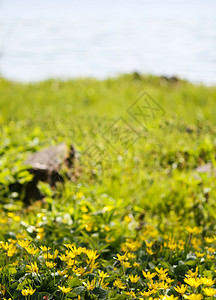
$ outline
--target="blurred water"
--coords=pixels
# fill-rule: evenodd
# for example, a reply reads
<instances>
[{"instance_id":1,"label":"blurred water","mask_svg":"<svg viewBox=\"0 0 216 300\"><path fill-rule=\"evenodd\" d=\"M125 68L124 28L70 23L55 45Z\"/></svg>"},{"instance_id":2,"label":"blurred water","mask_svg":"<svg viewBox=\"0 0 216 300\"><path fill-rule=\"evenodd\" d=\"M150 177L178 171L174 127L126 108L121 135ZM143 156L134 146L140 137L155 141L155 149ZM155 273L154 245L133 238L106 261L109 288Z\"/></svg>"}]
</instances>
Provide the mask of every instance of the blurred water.
<instances>
[{"instance_id":1,"label":"blurred water","mask_svg":"<svg viewBox=\"0 0 216 300\"><path fill-rule=\"evenodd\" d=\"M44 79L48 77L59 77L64 78L82 76L92 76L100 78L116 75L120 73L136 71L146 73L173 75L178 75L196 82L201 81L205 83L216 83L216 0L111 0L107 1L89 0L0 0L0 72L4 77L25 81L32 81Z\"/></svg>"}]
</instances>

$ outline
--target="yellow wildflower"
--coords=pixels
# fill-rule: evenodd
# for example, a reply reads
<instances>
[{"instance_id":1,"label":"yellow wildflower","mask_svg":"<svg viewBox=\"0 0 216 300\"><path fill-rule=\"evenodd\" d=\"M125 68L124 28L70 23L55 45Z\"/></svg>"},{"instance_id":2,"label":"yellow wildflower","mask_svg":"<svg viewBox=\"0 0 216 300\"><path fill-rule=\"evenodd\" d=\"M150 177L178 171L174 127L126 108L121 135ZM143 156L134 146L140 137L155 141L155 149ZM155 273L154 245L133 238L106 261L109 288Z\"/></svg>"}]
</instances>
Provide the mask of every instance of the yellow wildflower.
<instances>
[{"instance_id":1,"label":"yellow wildflower","mask_svg":"<svg viewBox=\"0 0 216 300\"><path fill-rule=\"evenodd\" d=\"M87 290L93 290L95 288L96 284L96 278L95 278L90 282L91 281L87 281Z\"/></svg>"},{"instance_id":2,"label":"yellow wildflower","mask_svg":"<svg viewBox=\"0 0 216 300\"><path fill-rule=\"evenodd\" d=\"M49 251L51 248L49 247L44 246L40 246L41 250L45 252Z\"/></svg>"},{"instance_id":3,"label":"yellow wildflower","mask_svg":"<svg viewBox=\"0 0 216 300\"><path fill-rule=\"evenodd\" d=\"M16 247L12 247L8 250L7 254L10 258L11 257L17 252L17 248Z\"/></svg>"},{"instance_id":4,"label":"yellow wildflower","mask_svg":"<svg viewBox=\"0 0 216 300\"><path fill-rule=\"evenodd\" d=\"M66 274L67 272L67 270L61 270L63 271L59 270L57 271L60 276L62 276Z\"/></svg>"},{"instance_id":5,"label":"yellow wildflower","mask_svg":"<svg viewBox=\"0 0 216 300\"><path fill-rule=\"evenodd\" d=\"M182 284L181 286L174 287L174 288L179 294L183 295L186 291L188 287L186 285Z\"/></svg>"},{"instance_id":6,"label":"yellow wildflower","mask_svg":"<svg viewBox=\"0 0 216 300\"><path fill-rule=\"evenodd\" d=\"M194 287L196 288L202 284L201 280L196 278L190 277L184 279L185 283L187 283L189 286Z\"/></svg>"},{"instance_id":7,"label":"yellow wildflower","mask_svg":"<svg viewBox=\"0 0 216 300\"><path fill-rule=\"evenodd\" d=\"M150 280L156 276L158 274L156 273L150 273L149 270L146 274L146 272L142 270L143 275L146 279Z\"/></svg>"},{"instance_id":8,"label":"yellow wildflower","mask_svg":"<svg viewBox=\"0 0 216 300\"><path fill-rule=\"evenodd\" d=\"M122 263L125 269L132 267L131 266L129 262L125 262L123 261Z\"/></svg>"},{"instance_id":9,"label":"yellow wildflower","mask_svg":"<svg viewBox=\"0 0 216 300\"><path fill-rule=\"evenodd\" d=\"M25 248L28 253L32 255L35 255L39 250L40 249L36 249L29 247L27 247Z\"/></svg>"},{"instance_id":10,"label":"yellow wildflower","mask_svg":"<svg viewBox=\"0 0 216 300\"><path fill-rule=\"evenodd\" d=\"M113 285L118 288L121 289L126 289L126 285L121 281L122 280L118 278L114 281Z\"/></svg>"},{"instance_id":11,"label":"yellow wildflower","mask_svg":"<svg viewBox=\"0 0 216 300\"><path fill-rule=\"evenodd\" d=\"M202 231L197 227L193 227L193 228L189 226L187 226L186 229L190 234L198 234Z\"/></svg>"},{"instance_id":12,"label":"yellow wildflower","mask_svg":"<svg viewBox=\"0 0 216 300\"><path fill-rule=\"evenodd\" d=\"M196 256L199 258L201 258L205 256L205 253L195 252Z\"/></svg>"},{"instance_id":13,"label":"yellow wildflower","mask_svg":"<svg viewBox=\"0 0 216 300\"><path fill-rule=\"evenodd\" d=\"M35 273L33 272L38 273L39 270L36 262L32 263L30 264L32 265L26 265L27 269L28 269L27 272L31 273Z\"/></svg>"},{"instance_id":14,"label":"yellow wildflower","mask_svg":"<svg viewBox=\"0 0 216 300\"><path fill-rule=\"evenodd\" d=\"M125 292L126 295L131 296L134 298L136 298L136 295L132 290L128 292Z\"/></svg>"},{"instance_id":15,"label":"yellow wildflower","mask_svg":"<svg viewBox=\"0 0 216 300\"><path fill-rule=\"evenodd\" d=\"M149 290L147 291L143 291L139 293L143 296L146 297L147 297L154 293L156 291L154 290Z\"/></svg>"},{"instance_id":16,"label":"yellow wildflower","mask_svg":"<svg viewBox=\"0 0 216 300\"><path fill-rule=\"evenodd\" d=\"M45 263L48 268L54 268L55 265L56 267L56 263L51 262L47 261Z\"/></svg>"},{"instance_id":17,"label":"yellow wildflower","mask_svg":"<svg viewBox=\"0 0 216 300\"><path fill-rule=\"evenodd\" d=\"M72 289L69 287L66 288L65 286L60 287L62 286L58 286L58 287L62 292L66 294L67 293L71 291Z\"/></svg>"},{"instance_id":18,"label":"yellow wildflower","mask_svg":"<svg viewBox=\"0 0 216 300\"><path fill-rule=\"evenodd\" d=\"M153 255L154 254L152 250L150 249L152 248L146 248L146 250L149 255Z\"/></svg>"},{"instance_id":19,"label":"yellow wildflower","mask_svg":"<svg viewBox=\"0 0 216 300\"><path fill-rule=\"evenodd\" d=\"M203 290L206 295L206 296L211 297L215 295L216 294L216 290L213 288L203 288Z\"/></svg>"},{"instance_id":20,"label":"yellow wildflower","mask_svg":"<svg viewBox=\"0 0 216 300\"><path fill-rule=\"evenodd\" d=\"M136 276L132 275L129 275L129 278L132 283L136 283L140 278L139 276L135 275Z\"/></svg>"},{"instance_id":21,"label":"yellow wildflower","mask_svg":"<svg viewBox=\"0 0 216 300\"><path fill-rule=\"evenodd\" d=\"M157 267L155 267L155 269L157 272L157 273L161 274L165 274L168 270L169 269L165 269L161 268L160 269Z\"/></svg>"},{"instance_id":22,"label":"yellow wildflower","mask_svg":"<svg viewBox=\"0 0 216 300\"><path fill-rule=\"evenodd\" d=\"M124 217L124 220L126 223L130 223L132 219L131 218L131 217L127 215Z\"/></svg>"},{"instance_id":23,"label":"yellow wildflower","mask_svg":"<svg viewBox=\"0 0 216 300\"><path fill-rule=\"evenodd\" d=\"M200 279L202 283L203 284L207 286L211 286L214 285L215 281L216 280L213 280L210 278L203 277L201 278Z\"/></svg>"},{"instance_id":24,"label":"yellow wildflower","mask_svg":"<svg viewBox=\"0 0 216 300\"><path fill-rule=\"evenodd\" d=\"M105 271L100 271L99 269L99 277L104 279L105 278L109 277L108 273L103 272Z\"/></svg>"},{"instance_id":25,"label":"yellow wildflower","mask_svg":"<svg viewBox=\"0 0 216 300\"><path fill-rule=\"evenodd\" d=\"M25 240L19 240L18 243L22 248L26 249L31 243L31 241Z\"/></svg>"},{"instance_id":26,"label":"yellow wildflower","mask_svg":"<svg viewBox=\"0 0 216 300\"><path fill-rule=\"evenodd\" d=\"M98 254L97 256L97 251L95 250L96 251L92 250L88 249L87 251L86 249L86 253L88 257L90 260L94 260L98 257L100 256Z\"/></svg>"},{"instance_id":27,"label":"yellow wildflower","mask_svg":"<svg viewBox=\"0 0 216 300\"><path fill-rule=\"evenodd\" d=\"M148 242L145 240L146 247L151 248L153 244L153 241L149 242Z\"/></svg>"},{"instance_id":28,"label":"yellow wildflower","mask_svg":"<svg viewBox=\"0 0 216 300\"><path fill-rule=\"evenodd\" d=\"M23 296L33 295L33 294L36 290L35 288L34 291L31 287L30 289L26 288L28 289L23 289L21 292Z\"/></svg>"},{"instance_id":29,"label":"yellow wildflower","mask_svg":"<svg viewBox=\"0 0 216 300\"><path fill-rule=\"evenodd\" d=\"M215 239L212 237L205 237L205 241L208 243L213 243Z\"/></svg>"},{"instance_id":30,"label":"yellow wildflower","mask_svg":"<svg viewBox=\"0 0 216 300\"><path fill-rule=\"evenodd\" d=\"M198 273L198 267L197 265L195 272L192 272L190 269L185 276L188 277L193 277L193 278L197 277Z\"/></svg>"}]
</instances>

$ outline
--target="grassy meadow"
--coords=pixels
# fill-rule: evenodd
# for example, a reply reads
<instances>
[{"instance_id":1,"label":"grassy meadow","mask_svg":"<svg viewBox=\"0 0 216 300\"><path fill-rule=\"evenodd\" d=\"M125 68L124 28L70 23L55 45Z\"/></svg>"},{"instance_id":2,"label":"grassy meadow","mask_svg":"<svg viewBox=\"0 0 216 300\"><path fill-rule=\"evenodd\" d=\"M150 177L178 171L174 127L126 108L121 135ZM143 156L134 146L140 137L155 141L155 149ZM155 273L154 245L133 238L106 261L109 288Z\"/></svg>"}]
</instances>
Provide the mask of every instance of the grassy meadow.
<instances>
[{"instance_id":1,"label":"grassy meadow","mask_svg":"<svg viewBox=\"0 0 216 300\"><path fill-rule=\"evenodd\" d=\"M216 274L215 270L216 246L216 192L215 188L216 148L216 87L209 87L171 78L142 75L135 73L99 81L91 78L63 81L56 79L27 84L12 82L0 77L0 288L0 299L120 299L214 299L216 295ZM31 153L62 142L74 145L76 152L72 181L66 178L66 168L61 172L66 181L53 190L43 181L38 186L45 196L45 201L33 201L27 208L23 204L26 185L32 178L23 162ZM199 173L196 169L207 164L212 164L212 170Z\"/></svg>"}]
</instances>

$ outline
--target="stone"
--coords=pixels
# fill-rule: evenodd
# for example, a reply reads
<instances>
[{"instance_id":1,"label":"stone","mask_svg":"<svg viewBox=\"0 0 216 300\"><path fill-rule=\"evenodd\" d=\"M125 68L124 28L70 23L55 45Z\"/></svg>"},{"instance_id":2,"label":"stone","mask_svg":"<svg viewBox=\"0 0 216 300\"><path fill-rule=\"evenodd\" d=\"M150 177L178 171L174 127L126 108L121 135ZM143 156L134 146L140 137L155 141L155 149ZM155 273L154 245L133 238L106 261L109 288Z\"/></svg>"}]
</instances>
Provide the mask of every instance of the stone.
<instances>
[{"instance_id":1,"label":"stone","mask_svg":"<svg viewBox=\"0 0 216 300\"><path fill-rule=\"evenodd\" d=\"M215 172L215 170L212 165L211 163L207 163L207 164L202 165L198 167L197 167L195 171L199 173L208 173Z\"/></svg>"},{"instance_id":2,"label":"stone","mask_svg":"<svg viewBox=\"0 0 216 300\"><path fill-rule=\"evenodd\" d=\"M73 146L68 147L64 142L55 146L48 147L43 150L36 152L29 157L23 164L30 166L28 170L33 176L33 180L27 184L25 191L25 196L24 201L27 206L31 203L31 200L39 200L44 198L44 195L42 195L37 186L39 181L47 182L50 186L54 188L57 182L63 182L64 180L60 172L65 166L69 170L71 170L74 166L75 151ZM70 171L67 173L67 177L71 177Z\"/></svg>"}]
</instances>

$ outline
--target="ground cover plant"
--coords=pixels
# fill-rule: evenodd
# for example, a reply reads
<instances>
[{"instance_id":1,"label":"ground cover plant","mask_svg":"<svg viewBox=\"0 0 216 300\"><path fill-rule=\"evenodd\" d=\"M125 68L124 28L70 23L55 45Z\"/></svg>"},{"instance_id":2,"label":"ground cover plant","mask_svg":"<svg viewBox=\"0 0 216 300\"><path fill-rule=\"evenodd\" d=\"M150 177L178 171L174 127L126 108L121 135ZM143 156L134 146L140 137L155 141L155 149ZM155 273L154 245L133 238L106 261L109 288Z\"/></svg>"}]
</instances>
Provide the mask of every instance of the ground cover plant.
<instances>
[{"instance_id":1,"label":"ground cover plant","mask_svg":"<svg viewBox=\"0 0 216 300\"><path fill-rule=\"evenodd\" d=\"M65 81L55 79L37 83L23 84L0 79L0 268L0 295L2 299L188 299L214 299L216 292L215 256L216 236L215 226L216 212L215 169L216 135L215 117L216 105L216 88L193 84L173 78L146 76L135 73L101 81L93 79L80 79ZM32 178L23 162L31 153L62 141L75 146L76 157L72 180L67 179L63 170L64 184L59 184L55 190L41 182L38 186L45 196L44 201L32 201L32 206L24 207L25 186ZM204 172L198 172L200 166L204 166Z\"/></svg>"}]
</instances>

